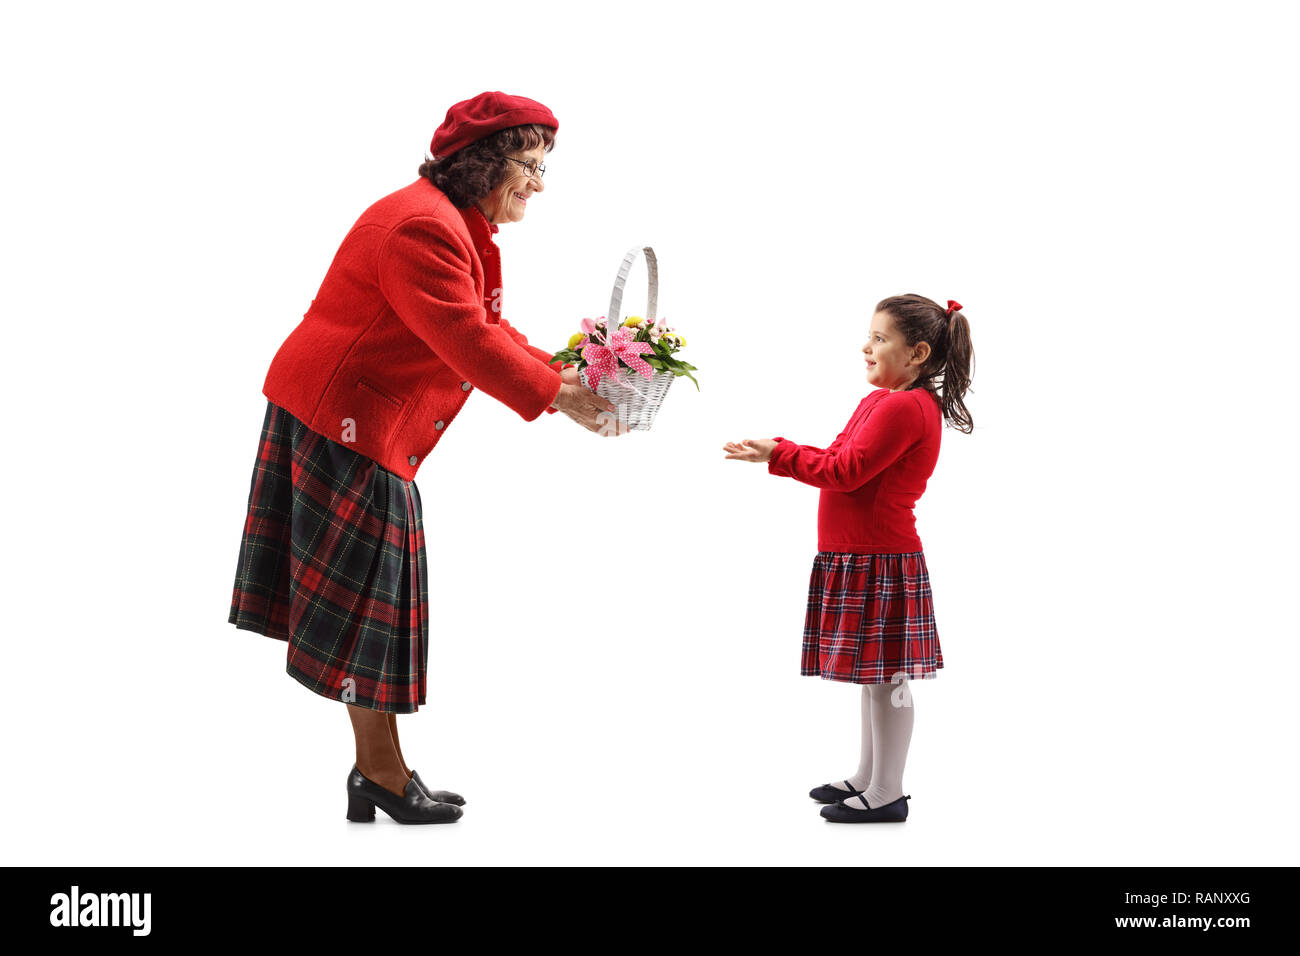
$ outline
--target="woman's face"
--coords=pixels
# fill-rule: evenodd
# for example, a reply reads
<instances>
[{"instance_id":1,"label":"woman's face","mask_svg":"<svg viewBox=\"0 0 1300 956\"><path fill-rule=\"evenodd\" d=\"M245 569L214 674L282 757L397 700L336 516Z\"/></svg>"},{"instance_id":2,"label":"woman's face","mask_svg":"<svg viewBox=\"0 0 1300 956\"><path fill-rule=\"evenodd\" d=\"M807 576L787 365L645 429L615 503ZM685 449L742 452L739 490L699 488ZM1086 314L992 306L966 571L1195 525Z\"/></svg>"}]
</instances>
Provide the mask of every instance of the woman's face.
<instances>
[{"instance_id":1,"label":"woman's face","mask_svg":"<svg viewBox=\"0 0 1300 956\"><path fill-rule=\"evenodd\" d=\"M504 180L486 197L478 203L480 209L491 223L497 224L521 221L524 217L527 201L534 193L542 191L544 187L541 179L528 176L519 162L509 162ZM507 154L512 158L521 162L531 161L539 167L544 161L545 145L539 145L535 149Z\"/></svg>"},{"instance_id":2,"label":"woman's face","mask_svg":"<svg viewBox=\"0 0 1300 956\"><path fill-rule=\"evenodd\" d=\"M875 387L887 387L894 391L906 388L914 382L930 353L929 343L920 342L910 348L896 329L891 316L884 312L877 312L872 319L867 343L863 347L868 381Z\"/></svg>"}]
</instances>

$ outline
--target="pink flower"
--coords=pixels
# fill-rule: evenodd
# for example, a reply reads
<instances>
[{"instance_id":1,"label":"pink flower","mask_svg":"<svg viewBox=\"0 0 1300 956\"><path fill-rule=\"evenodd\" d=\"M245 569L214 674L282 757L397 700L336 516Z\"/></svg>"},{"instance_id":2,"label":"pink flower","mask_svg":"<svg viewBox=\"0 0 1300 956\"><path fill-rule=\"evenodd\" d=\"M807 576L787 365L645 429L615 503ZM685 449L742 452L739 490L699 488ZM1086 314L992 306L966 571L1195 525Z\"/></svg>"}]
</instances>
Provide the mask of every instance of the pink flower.
<instances>
[{"instance_id":1,"label":"pink flower","mask_svg":"<svg viewBox=\"0 0 1300 956\"><path fill-rule=\"evenodd\" d=\"M583 332L589 335L597 330L591 318L584 318L581 323L580 327Z\"/></svg>"}]
</instances>

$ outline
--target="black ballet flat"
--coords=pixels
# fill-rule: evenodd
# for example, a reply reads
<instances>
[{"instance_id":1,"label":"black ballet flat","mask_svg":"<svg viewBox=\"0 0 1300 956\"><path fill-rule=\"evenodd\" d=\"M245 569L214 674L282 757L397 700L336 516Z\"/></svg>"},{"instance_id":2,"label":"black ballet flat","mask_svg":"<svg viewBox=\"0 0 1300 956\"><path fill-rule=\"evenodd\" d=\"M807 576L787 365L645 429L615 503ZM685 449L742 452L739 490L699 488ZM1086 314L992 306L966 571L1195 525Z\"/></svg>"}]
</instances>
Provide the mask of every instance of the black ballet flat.
<instances>
[{"instance_id":1,"label":"black ballet flat","mask_svg":"<svg viewBox=\"0 0 1300 956\"><path fill-rule=\"evenodd\" d=\"M832 822L849 823L903 822L907 819L909 794L889 803L873 808L861 809L846 805L843 800L837 803L823 807L820 811L822 817ZM867 803L864 796L863 802Z\"/></svg>"},{"instance_id":2,"label":"black ballet flat","mask_svg":"<svg viewBox=\"0 0 1300 956\"><path fill-rule=\"evenodd\" d=\"M397 822L407 824L452 823L464 813L457 805L433 801L415 779L408 780L403 796L399 797L361 774L354 764L347 781L348 802L347 819L353 822L374 822L376 805Z\"/></svg>"},{"instance_id":3,"label":"black ballet flat","mask_svg":"<svg viewBox=\"0 0 1300 956\"><path fill-rule=\"evenodd\" d=\"M840 789L829 784L817 787L810 791L809 796L814 800L820 803L833 803L862 794L864 791L852 788L851 783L847 780L842 781L849 790Z\"/></svg>"},{"instance_id":4,"label":"black ballet flat","mask_svg":"<svg viewBox=\"0 0 1300 956\"><path fill-rule=\"evenodd\" d=\"M441 790L435 791L429 789L423 782L416 771L412 770L411 777L430 798L436 802L446 803L461 806L465 805L465 799L461 796L453 792Z\"/></svg>"}]
</instances>

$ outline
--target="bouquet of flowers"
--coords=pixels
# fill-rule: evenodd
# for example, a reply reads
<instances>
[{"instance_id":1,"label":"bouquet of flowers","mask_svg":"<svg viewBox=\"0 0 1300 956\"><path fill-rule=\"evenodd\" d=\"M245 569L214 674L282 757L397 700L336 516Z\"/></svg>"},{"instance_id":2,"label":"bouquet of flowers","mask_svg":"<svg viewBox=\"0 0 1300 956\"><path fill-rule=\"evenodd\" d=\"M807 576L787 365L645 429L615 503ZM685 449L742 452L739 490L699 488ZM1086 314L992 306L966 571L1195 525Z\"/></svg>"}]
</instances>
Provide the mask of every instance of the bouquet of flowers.
<instances>
[{"instance_id":1,"label":"bouquet of flowers","mask_svg":"<svg viewBox=\"0 0 1300 956\"><path fill-rule=\"evenodd\" d=\"M608 318L582 319L581 330L571 337L566 347L551 357L577 366L583 384L619 407L619 418L632 430L648 430L672 382L683 374L700 387L692 373L697 367L676 357L676 353L686 344L685 338L662 319L655 319L658 279L657 261L651 247L628 252L616 282L610 312L616 323L626 276L637 254L644 252L649 278L648 317L628 316L610 332Z\"/></svg>"},{"instance_id":2,"label":"bouquet of flowers","mask_svg":"<svg viewBox=\"0 0 1300 956\"><path fill-rule=\"evenodd\" d=\"M662 319L651 320L638 316L628 316L615 331L611 345L606 332L607 318L603 316L597 321L587 318L582 320L581 331L571 337L566 348L556 353L552 360L561 359L567 364L575 364L580 372L590 367L591 388L608 376L612 378L620 368L635 371L650 379L653 373L649 369L670 372L675 376L685 375L699 386L691 372L699 369L674 357L674 353L686 345L686 340Z\"/></svg>"}]
</instances>

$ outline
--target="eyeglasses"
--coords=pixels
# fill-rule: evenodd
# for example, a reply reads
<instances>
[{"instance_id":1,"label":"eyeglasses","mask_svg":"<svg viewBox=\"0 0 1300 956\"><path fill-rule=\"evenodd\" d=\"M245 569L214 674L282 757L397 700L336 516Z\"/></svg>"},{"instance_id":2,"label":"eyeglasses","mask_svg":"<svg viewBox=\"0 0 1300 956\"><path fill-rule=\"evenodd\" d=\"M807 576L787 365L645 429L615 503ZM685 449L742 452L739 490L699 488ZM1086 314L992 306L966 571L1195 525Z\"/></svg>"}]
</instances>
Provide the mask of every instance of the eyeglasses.
<instances>
[{"instance_id":1,"label":"eyeglasses","mask_svg":"<svg viewBox=\"0 0 1300 956\"><path fill-rule=\"evenodd\" d=\"M544 177L546 167L544 164L540 165L531 160L527 161L521 161L507 156L506 159L517 164L521 165L526 175L530 178L535 177L540 180Z\"/></svg>"}]
</instances>

